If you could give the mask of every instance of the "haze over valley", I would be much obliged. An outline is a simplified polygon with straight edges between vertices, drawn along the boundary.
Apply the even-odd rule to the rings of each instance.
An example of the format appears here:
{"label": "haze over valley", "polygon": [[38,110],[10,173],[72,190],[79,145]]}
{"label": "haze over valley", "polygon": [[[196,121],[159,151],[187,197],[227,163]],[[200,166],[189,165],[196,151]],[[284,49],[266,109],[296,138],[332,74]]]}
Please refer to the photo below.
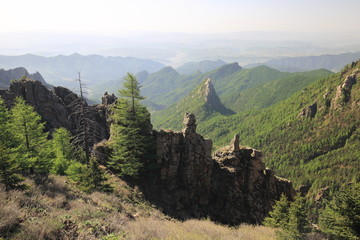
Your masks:
{"label": "haze over valley", "polygon": [[54,239],[98,239],[102,240],[129,239],[198,239],[360,240],[360,149],[360,40],[359,19],[360,0],[346,0],[290,1],[196,0],[171,1],[167,0],[79,1],[13,0],[2,3],[0,19],[0,240]]}

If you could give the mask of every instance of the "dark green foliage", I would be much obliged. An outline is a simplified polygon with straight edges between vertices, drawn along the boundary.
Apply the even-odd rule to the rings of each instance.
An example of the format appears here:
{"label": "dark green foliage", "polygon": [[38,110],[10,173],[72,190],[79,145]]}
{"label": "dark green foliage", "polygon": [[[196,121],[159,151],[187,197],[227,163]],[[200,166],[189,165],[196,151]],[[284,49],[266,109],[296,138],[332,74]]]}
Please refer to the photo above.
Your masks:
{"label": "dark green foliage", "polygon": [[78,185],[79,189],[85,192],[90,193],[95,191],[99,191],[108,192],[112,191],[112,187],[107,183],[108,179],[106,176],[105,170],[100,167],[98,163],[94,158],[90,158],[89,164],[82,164],[78,162],[72,162],[65,172],[69,177],[73,181]]}
{"label": "dark green foliage", "polygon": [[59,128],[53,133],[52,146],[52,150],[54,153],[55,159],[54,157],[52,171],[54,174],[64,175],[66,170],[72,161],[74,161],[75,156],[74,155],[74,149],[70,142],[71,138],[70,132],[64,128]]}
{"label": "dark green foliage", "polygon": [[272,211],[269,213],[269,217],[265,218],[263,223],[268,226],[279,228],[282,230],[277,232],[278,239],[289,240],[298,240],[303,239],[303,235],[309,231],[309,224],[307,220],[305,201],[304,197],[297,197],[294,202],[290,203],[284,194],[275,204]]}
{"label": "dark green foliage", "polygon": [[19,170],[17,164],[11,156],[8,149],[6,149],[0,142],[0,183],[4,185],[5,189],[5,190],[9,190],[14,189],[20,187],[19,183],[23,180],[18,174]]}
{"label": "dark green foliage", "polygon": [[355,183],[342,186],[334,195],[332,199],[320,215],[320,223],[321,229],[330,239],[343,240],[347,239],[351,240],[360,239],[360,183]]}
{"label": "dark green foliage", "polygon": [[125,89],[119,91],[121,96],[116,103],[113,109],[113,113],[112,118],[114,122],[111,126],[111,146],[113,150],[112,152],[111,161],[107,164],[120,175],[136,176],[143,164],[141,160],[142,160],[148,149],[150,132],[149,125],[150,127],[150,115],[145,107],[140,104],[139,101],[144,98],[140,95],[140,87],[136,78],[131,74],[130,74],[125,78],[124,87]]}
{"label": "dark green foliage", "polygon": [[[352,88],[350,101],[343,106],[338,108],[334,107],[334,100],[336,93],[337,87],[343,83],[346,76],[355,72],[360,66],[360,61],[348,66],[342,72],[317,81],[309,85],[289,98],[264,109],[257,109],[239,113],[228,117],[216,117],[198,125],[198,132],[213,140],[215,148],[227,144],[235,133],[239,133],[241,144],[254,147],[264,152],[264,160],[267,166],[274,169],[278,175],[288,178],[294,183],[295,187],[301,184],[310,184],[312,193],[321,187],[328,186],[332,188],[345,182],[355,182],[359,180],[360,163],[358,160],[360,156],[359,146],[360,142],[360,106],[357,102],[360,97],[360,86],[357,82]],[[300,117],[298,116],[302,109],[315,103],[316,101],[318,109],[315,118]]]}
{"label": "dark green foliage", "polygon": [[14,107],[11,110],[9,127],[16,146],[12,149],[13,153],[13,156],[19,164],[20,167],[23,172],[36,173],[48,173],[51,167],[51,153],[47,139],[47,133],[44,132],[44,123],[41,122],[41,118],[34,110],[32,106],[26,104],[22,98],[16,98]]}
{"label": "dark green foliage", "polygon": [[325,70],[317,70],[313,71],[297,73],[293,73],[283,76],[282,77],[262,84],[248,89],[240,92],[235,91],[230,93],[223,96],[222,97],[225,105],[229,107],[236,112],[247,111],[252,109],[265,108],[270,106],[282,100],[286,99],[298,91],[302,89],[311,83],[324,77],[328,76],[332,74],[332,72]]}
{"label": "dark green foliage", "polygon": [[9,130],[8,125],[10,118],[9,113],[7,109],[4,104],[4,102],[1,97],[0,100],[0,143],[4,146],[10,146],[11,144],[11,134]]}
{"label": "dark green foliage", "polygon": [[287,198],[283,193],[280,198],[273,207],[273,210],[269,213],[269,217],[265,217],[263,224],[267,226],[279,228],[285,226],[289,221],[289,211],[290,203]]}

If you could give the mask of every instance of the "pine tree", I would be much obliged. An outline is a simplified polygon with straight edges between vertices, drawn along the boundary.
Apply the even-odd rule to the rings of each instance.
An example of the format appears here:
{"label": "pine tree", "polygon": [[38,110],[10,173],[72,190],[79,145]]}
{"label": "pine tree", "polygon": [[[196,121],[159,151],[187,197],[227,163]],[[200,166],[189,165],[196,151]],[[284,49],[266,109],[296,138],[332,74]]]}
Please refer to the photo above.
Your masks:
{"label": "pine tree", "polygon": [[9,112],[8,111],[4,104],[4,102],[0,97],[0,143],[4,146],[9,147],[11,144],[11,140],[8,124],[10,120]]}
{"label": "pine tree", "polygon": [[108,179],[106,178],[104,170],[101,169],[98,163],[94,158],[90,158],[90,161],[82,175],[80,184],[83,191],[87,192],[100,191],[110,192],[112,189],[109,184],[106,183]]}
{"label": "pine tree", "polygon": [[320,215],[320,225],[321,229],[330,239],[343,240],[347,239],[351,240],[360,239],[360,183],[356,183],[354,184],[346,185],[340,188],[334,195],[331,201],[327,205],[325,209]]}
{"label": "pine tree", "polygon": [[32,106],[26,104],[22,98],[19,97],[15,99],[15,105],[11,110],[9,128],[16,145],[13,152],[14,156],[19,163],[20,167],[24,172],[35,173],[48,173],[51,166],[50,151],[48,148],[47,133],[44,132],[44,123],[41,122],[41,118],[34,110]]}
{"label": "pine tree", "polygon": [[267,226],[274,227],[282,227],[286,225],[289,221],[289,211],[290,203],[287,198],[283,193],[280,198],[275,204],[273,207],[273,210],[269,213],[269,217],[265,217],[263,224]]}
{"label": "pine tree", "polygon": [[149,145],[149,137],[150,133],[149,129],[150,121],[150,115],[145,107],[140,104],[140,100],[144,99],[140,94],[140,86],[136,78],[131,74],[129,73],[125,78],[124,89],[118,91],[121,97],[118,99],[113,110],[112,118],[114,122],[111,127],[111,144],[113,151],[110,163],[109,164],[111,168],[121,175],[136,176],[143,164],[142,160],[148,149]]}
{"label": "pine tree", "polygon": [[8,149],[6,149],[0,142],[0,183],[4,184],[5,190],[9,190],[17,188],[22,186],[19,183],[23,180],[18,174],[18,169],[17,165],[14,160],[15,159],[12,159]]}
{"label": "pine tree", "polygon": [[303,239],[303,234],[309,231],[309,224],[307,220],[307,215],[306,210],[305,199],[302,197],[297,197],[295,201],[290,205],[289,214],[289,223],[288,223],[286,228],[285,229],[286,238],[284,239],[295,239],[293,240],[300,239],[298,240]]}
{"label": "pine tree", "polygon": [[70,142],[71,140],[71,136],[69,131],[64,128],[59,128],[53,133],[52,146],[52,151],[54,152],[55,158],[53,164],[52,172],[57,174],[64,175],[66,170],[72,161],[74,161],[74,149]]}

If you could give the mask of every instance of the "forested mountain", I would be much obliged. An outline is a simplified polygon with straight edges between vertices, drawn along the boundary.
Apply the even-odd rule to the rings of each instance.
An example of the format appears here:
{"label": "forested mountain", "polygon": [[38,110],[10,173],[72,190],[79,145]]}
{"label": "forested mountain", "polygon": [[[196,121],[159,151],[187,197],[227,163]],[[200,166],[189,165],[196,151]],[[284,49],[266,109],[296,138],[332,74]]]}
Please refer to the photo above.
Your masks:
{"label": "forested mountain", "polygon": [[331,71],[336,72],[340,71],[344,66],[350,62],[358,60],[360,57],[360,52],[356,52],[352,53],[346,53],[335,55],[330,55],[330,54],[318,56],[294,57],[283,58],[270,60],[266,62],[257,64],[251,64],[246,67],[252,67],[260,65],[264,65],[283,71],[295,72],[304,71],[309,71],[323,68]]}
{"label": "forested mountain", "polygon": [[269,107],[279,101],[284,100],[305,87],[309,84],[324,77],[332,74],[332,72],[325,70],[314,70],[314,71],[294,73],[288,74],[278,79],[273,80],[248,89],[243,91],[234,91],[222,97],[224,104],[236,112],[251,110],[253,109]]}
{"label": "forested mountain", "polygon": [[180,126],[182,126],[182,120],[181,116],[186,112],[192,113],[196,115],[198,122],[201,122],[216,116],[220,115],[225,116],[234,114],[234,112],[223,105],[217,95],[213,85],[209,77],[200,84],[191,92],[184,98],[178,102],[172,105],[166,109],[162,111],[153,113],[152,119],[155,127],[156,128],[160,126],[163,128],[170,128],[180,130]]}
{"label": "forested mountain", "polygon": [[[76,53],[68,56],[60,55],[52,57],[44,57],[31,54],[16,56],[0,56],[0,66],[4,68],[9,68],[24,67],[31,72],[39,71],[50,84],[68,87],[72,87],[76,84],[75,80],[77,76],[77,71],[81,72],[84,81],[88,86],[93,85],[101,81],[107,81],[121,79],[128,72],[138,72],[146,70],[146,71],[151,72],[157,71],[163,67],[163,65],[157,62],[150,60],[128,57],[105,57],[98,55],[92,55],[84,56]],[[116,89],[120,88],[121,84],[116,87]]]}
{"label": "forested mountain", "polygon": [[360,60],[347,66],[339,73],[316,81],[287,99],[264,109],[256,109],[243,112],[227,117],[215,117],[199,126],[199,131],[206,136],[214,140],[215,146],[219,146],[228,141],[236,133],[240,133],[240,144],[251,145],[263,151],[266,164],[277,171],[278,175],[291,179],[296,185],[305,184],[311,185],[313,190],[326,186],[333,186],[352,181],[359,182],[359,162],[360,152],[358,147],[360,143],[360,134],[359,127],[360,123],[359,106],[360,88],[358,82],[360,71]]}

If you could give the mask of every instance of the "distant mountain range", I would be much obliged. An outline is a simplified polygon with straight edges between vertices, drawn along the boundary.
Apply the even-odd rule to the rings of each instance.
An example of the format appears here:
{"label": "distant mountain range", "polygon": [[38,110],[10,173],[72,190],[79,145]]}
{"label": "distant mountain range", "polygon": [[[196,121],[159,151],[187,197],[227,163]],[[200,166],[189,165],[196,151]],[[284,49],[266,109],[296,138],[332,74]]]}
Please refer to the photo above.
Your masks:
{"label": "distant mountain range", "polygon": [[[20,67],[24,67],[31,72],[40,72],[48,83],[77,89],[77,85],[75,81],[77,78],[77,71],[81,72],[84,83],[90,87],[100,82],[112,80],[120,79],[128,72],[136,73],[142,71],[155,72],[165,66],[155,61],[143,59],[127,57],[105,57],[97,55],[82,56],[82,55],[76,53],[68,56],[60,55],[53,57],[44,57],[31,54],[16,56],[0,56],[0,66],[3,68],[8,69]],[[117,86],[117,90],[122,86]]]}
{"label": "distant mountain range", "polygon": [[[143,83],[143,93],[147,98],[146,105],[150,102],[153,104],[162,104],[165,109],[153,109],[162,111],[153,113],[152,121],[155,128],[160,128],[181,129],[182,125],[179,120],[184,112],[191,112],[199,116],[198,121],[207,120],[214,117],[214,113],[219,113],[222,115],[230,115],[229,112],[223,111],[218,109],[231,109],[231,112],[239,112],[269,107],[279,101],[286,99],[309,84],[323,77],[329,76],[333,72],[326,70],[318,70],[307,72],[295,73],[283,72],[264,66],[260,66],[249,69],[243,69],[236,63],[230,63],[208,73],[191,75],[181,75],[169,66],[157,72],[149,75],[147,79]],[[207,79],[211,79],[211,85],[214,89],[214,93],[223,107],[213,107],[221,104],[210,105],[200,99],[198,91]]]}
{"label": "distant mountain range", "polygon": [[276,69],[282,71],[294,72],[315,70],[318,69],[326,69],[331,71],[336,72],[340,71],[344,66],[350,62],[360,60],[360,52],[355,52],[353,53],[346,53],[335,55],[330,55],[330,54],[318,56],[296,57],[292,57],[276,59],[271,60],[266,62],[247,65],[248,68],[254,67],[260,65],[265,65]]}
{"label": "distant mountain range", "polygon": [[17,80],[25,76],[26,77],[35,80],[40,81],[44,86],[51,87],[50,85],[46,83],[46,82],[40,73],[38,72],[31,74],[24,68],[22,67],[18,67],[18,68],[6,70],[4,69],[0,69],[0,89],[8,89],[12,80]]}

